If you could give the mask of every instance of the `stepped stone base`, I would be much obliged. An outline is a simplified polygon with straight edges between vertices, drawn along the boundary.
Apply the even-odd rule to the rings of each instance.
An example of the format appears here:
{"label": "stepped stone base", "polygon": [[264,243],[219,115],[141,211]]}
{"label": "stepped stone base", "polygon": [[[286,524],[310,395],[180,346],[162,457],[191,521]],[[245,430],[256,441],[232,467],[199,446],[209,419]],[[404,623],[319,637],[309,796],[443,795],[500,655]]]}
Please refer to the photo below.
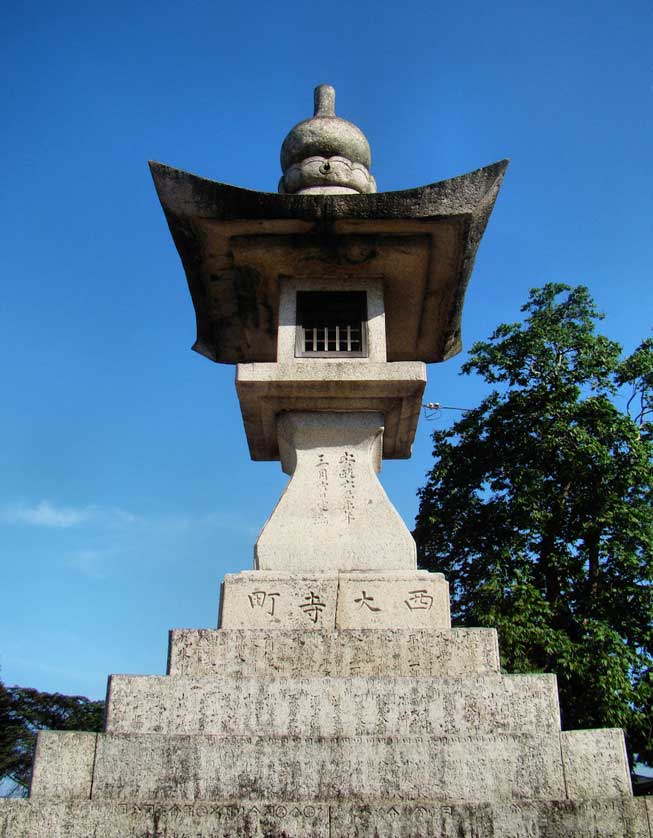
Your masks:
{"label": "stepped stone base", "polygon": [[199,804],[85,802],[51,803],[44,805],[37,801],[0,800],[0,838],[165,838],[653,838],[653,798],[607,800],[559,800],[487,803],[474,805],[425,800],[408,803],[388,799],[381,804],[358,805],[337,801],[215,801]]}
{"label": "stepped stone base", "polygon": [[[446,583],[441,576],[400,572],[393,574],[346,573],[290,579],[282,574],[241,574],[226,578],[222,620],[237,625],[242,608],[256,626],[170,632],[168,676],[111,676],[103,734],[48,732],[39,733],[29,801],[0,801],[0,838],[367,838],[653,838],[651,802],[632,798],[623,733],[617,730],[561,731],[555,676],[501,674],[496,633],[485,629],[452,629],[414,621],[435,619],[426,607],[414,618],[405,604],[412,592],[449,623],[444,601]],[[405,622],[398,628],[369,625],[357,628],[352,609],[362,596],[375,607],[398,607],[392,620]],[[259,628],[257,591],[276,594],[279,623]],[[303,626],[305,586],[326,605],[317,616],[329,625]]]}

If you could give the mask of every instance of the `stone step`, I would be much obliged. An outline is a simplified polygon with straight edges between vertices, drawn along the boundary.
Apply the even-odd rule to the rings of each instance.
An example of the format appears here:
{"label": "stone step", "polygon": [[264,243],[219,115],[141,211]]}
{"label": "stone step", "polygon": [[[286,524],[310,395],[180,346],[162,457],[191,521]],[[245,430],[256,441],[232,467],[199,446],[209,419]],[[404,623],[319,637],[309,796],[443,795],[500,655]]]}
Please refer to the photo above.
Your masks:
{"label": "stone step", "polygon": [[[300,798],[304,800],[345,799],[362,802],[433,799],[470,802],[492,802],[518,799],[619,798],[632,793],[622,731],[602,730],[535,735],[505,734],[491,736],[322,738],[318,737],[226,737],[202,735],[74,734],[47,732],[39,733],[31,793],[33,799],[66,798],[130,801]],[[67,766],[74,767],[69,781]]]}
{"label": "stone step", "polygon": [[247,678],[172,676],[112,676],[109,685],[106,729],[108,733],[214,734],[244,736],[254,735],[347,737],[364,735],[411,736],[471,735],[501,733],[557,733],[561,728],[555,675],[502,676],[492,673],[469,678],[407,678],[399,676],[294,678],[271,676]]}
{"label": "stone step", "polygon": [[201,803],[158,803],[78,801],[65,802],[0,799],[0,837],[5,838],[185,838],[344,838],[506,838],[653,838],[653,798],[614,799],[507,801],[475,805],[426,799],[409,803],[389,799],[378,804],[357,805],[347,801],[256,800],[244,801],[220,800]]}
{"label": "stone step", "polygon": [[458,677],[467,674],[499,671],[499,649],[495,630],[482,628],[461,628],[448,630],[374,629],[315,631],[268,629],[174,630],[170,634],[167,674],[197,676],[214,675],[242,677],[266,675],[301,677],[324,676],[370,676],[381,675]]}

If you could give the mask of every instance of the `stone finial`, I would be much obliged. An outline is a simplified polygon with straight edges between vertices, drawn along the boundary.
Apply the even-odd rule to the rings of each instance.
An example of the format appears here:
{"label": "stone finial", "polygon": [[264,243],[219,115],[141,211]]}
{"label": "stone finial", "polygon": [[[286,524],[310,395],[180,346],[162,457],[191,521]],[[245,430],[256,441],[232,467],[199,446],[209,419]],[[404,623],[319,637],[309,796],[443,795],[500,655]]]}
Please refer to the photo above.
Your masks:
{"label": "stone finial", "polygon": [[281,147],[281,164],[283,175],[279,184],[279,192],[285,193],[314,194],[373,193],[377,191],[375,181],[369,171],[371,155],[368,141],[359,128],[335,114],[335,90],[332,86],[324,84],[316,87],[314,91],[314,116],[297,124],[286,137]]}
{"label": "stone finial", "polygon": [[335,89],[330,85],[323,84],[317,86],[314,90],[314,117],[335,117]]}

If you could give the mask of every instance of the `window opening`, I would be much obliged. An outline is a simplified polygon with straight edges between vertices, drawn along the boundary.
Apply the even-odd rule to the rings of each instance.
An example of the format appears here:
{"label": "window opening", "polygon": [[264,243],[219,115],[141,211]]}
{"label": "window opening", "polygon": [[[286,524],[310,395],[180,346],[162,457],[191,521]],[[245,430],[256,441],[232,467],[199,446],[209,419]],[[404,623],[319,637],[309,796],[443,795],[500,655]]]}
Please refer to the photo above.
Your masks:
{"label": "window opening", "polygon": [[297,293],[297,329],[296,356],[302,357],[319,355],[329,357],[347,356],[352,357],[367,357],[367,338],[366,329],[367,311],[365,291],[330,292],[326,291],[303,291]]}

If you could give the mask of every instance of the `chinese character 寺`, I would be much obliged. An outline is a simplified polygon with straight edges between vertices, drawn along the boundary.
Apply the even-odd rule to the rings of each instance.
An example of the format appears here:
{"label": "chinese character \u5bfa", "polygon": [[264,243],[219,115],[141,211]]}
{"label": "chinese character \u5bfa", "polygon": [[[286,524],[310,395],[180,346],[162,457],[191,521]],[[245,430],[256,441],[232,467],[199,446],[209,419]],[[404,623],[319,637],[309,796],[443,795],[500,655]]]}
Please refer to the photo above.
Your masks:
{"label": "chinese character \u5bfa", "polygon": [[404,602],[410,610],[430,610],[433,602],[433,597],[425,590],[417,590],[409,592],[409,598]]}
{"label": "chinese character \u5bfa", "polygon": [[326,606],[320,599],[318,595],[311,591],[303,597],[306,601],[299,606],[309,617],[314,623],[317,623],[319,617]]}
{"label": "chinese character \u5bfa", "polygon": [[362,591],[362,597],[354,599],[354,603],[359,603],[359,608],[363,608],[365,605],[370,611],[375,612],[381,611],[381,608],[373,606],[370,603],[374,601],[374,597],[367,596],[365,591]]}
{"label": "chinese character \u5bfa", "polygon": [[248,595],[250,603],[252,609],[257,608],[264,608],[266,602],[269,601],[269,604],[267,612],[270,616],[274,615],[275,605],[275,598],[281,595],[278,593],[269,593],[262,591],[254,591],[253,593]]}

